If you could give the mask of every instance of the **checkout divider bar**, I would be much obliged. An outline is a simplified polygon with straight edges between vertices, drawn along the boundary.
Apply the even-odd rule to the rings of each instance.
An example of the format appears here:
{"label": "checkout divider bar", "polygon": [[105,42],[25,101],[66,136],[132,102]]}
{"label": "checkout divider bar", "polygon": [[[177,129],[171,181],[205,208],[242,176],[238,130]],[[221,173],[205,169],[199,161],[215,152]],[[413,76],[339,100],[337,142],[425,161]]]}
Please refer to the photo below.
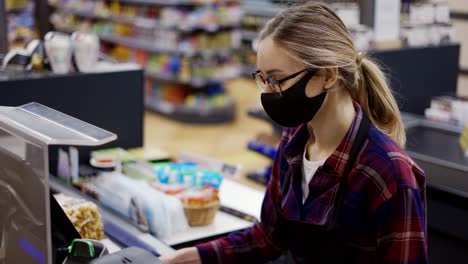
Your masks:
{"label": "checkout divider bar", "polygon": [[[108,209],[101,206],[99,206],[102,219],[104,226],[104,232],[113,240],[126,247],[135,246],[146,250],[157,256],[169,254],[175,250],[168,246],[150,234],[142,231],[120,217],[116,215]],[[95,202],[92,198],[88,197],[77,190],[71,188],[52,175],[49,178],[49,185],[52,190],[62,193],[66,195],[86,200],[95,203]]]}

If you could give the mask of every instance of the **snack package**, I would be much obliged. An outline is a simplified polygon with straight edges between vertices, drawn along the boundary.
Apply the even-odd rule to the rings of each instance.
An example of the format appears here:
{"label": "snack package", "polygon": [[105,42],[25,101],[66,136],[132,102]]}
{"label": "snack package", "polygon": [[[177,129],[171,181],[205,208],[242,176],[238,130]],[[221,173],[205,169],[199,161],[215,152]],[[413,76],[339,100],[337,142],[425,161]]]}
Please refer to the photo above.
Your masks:
{"label": "snack package", "polygon": [[150,184],[155,188],[167,194],[177,197],[183,204],[185,215],[190,226],[204,226],[212,223],[220,206],[218,193],[223,177],[219,172],[211,170],[200,169],[196,163],[190,162],[185,162],[181,163],[165,163],[153,164],[155,170],[159,180]]}
{"label": "snack package", "polygon": [[105,159],[114,160],[118,160],[122,162],[126,162],[135,161],[137,157],[135,157],[125,150],[121,148],[108,148],[110,149],[106,149],[96,150],[91,152],[91,158]]}
{"label": "snack package", "polygon": [[181,201],[174,197],[165,194],[154,189],[146,182],[133,179],[116,172],[104,172],[94,180],[95,191],[98,195],[100,203],[112,209],[130,220],[141,227],[149,230],[150,233],[160,238],[164,238],[169,237],[173,234],[182,231],[188,227],[187,221]]}
{"label": "snack package", "polygon": [[150,182],[156,181],[157,177],[152,165],[144,161],[142,161],[136,160],[138,161],[124,163],[122,167],[122,172],[126,175],[138,180],[144,180]]}
{"label": "snack package", "polygon": [[98,208],[94,203],[87,201],[70,197],[63,194],[58,194],[54,196],[58,203],[62,208],[74,226],[83,238],[90,239],[98,240],[102,240],[104,236],[103,226]]}
{"label": "snack package", "polygon": [[177,163],[169,163],[157,163],[153,164],[153,168],[155,169],[158,181],[161,184],[182,184],[185,188],[200,187],[207,185],[211,186],[212,188],[219,189],[222,181],[223,177],[219,172],[213,170],[199,169],[196,163],[189,162]]}
{"label": "snack package", "polygon": [[199,206],[207,204],[218,200],[218,197],[214,190],[210,188],[196,188],[194,189],[190,189],[185,191],[179,195],[178,196],[178,197],[182,202],[185,205],[199,205]]}
{"label": "snack package", "polygon": [[189,162],[183,163],[175,163],[166,162],[162,163],[154,163],[153,166],[154,169],[158,178],[158,182],[162,184],[177,184],[175,183],[182,184],[183,182],[183,173],[190,172],[197,169],[197,164]]}

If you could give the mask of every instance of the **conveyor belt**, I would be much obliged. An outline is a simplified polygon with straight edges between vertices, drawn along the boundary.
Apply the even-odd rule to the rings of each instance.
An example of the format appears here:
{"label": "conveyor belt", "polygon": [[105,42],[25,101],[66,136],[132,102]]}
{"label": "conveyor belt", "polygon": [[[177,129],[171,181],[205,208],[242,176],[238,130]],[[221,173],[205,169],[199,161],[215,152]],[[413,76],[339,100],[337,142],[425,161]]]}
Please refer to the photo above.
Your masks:
{"label": "conveyor belt", "polygon": [[426,121],[421,120],[418,122],[412,122],[412,124],[407,126],[407,146],[406,150],[411,157],[424,169],[427,177],[427,184],[432,187],[464,197],[468,197],[468,158],[464,154],[459,144],[459,128],[439,125]]}

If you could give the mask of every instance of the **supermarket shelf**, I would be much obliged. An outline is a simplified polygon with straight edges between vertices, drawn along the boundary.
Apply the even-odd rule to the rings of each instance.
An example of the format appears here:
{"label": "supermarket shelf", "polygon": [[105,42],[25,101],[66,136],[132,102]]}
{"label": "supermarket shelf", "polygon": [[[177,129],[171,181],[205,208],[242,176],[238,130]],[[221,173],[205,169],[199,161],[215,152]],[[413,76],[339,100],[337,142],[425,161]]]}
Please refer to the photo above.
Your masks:
{"label": "supermarket shelf", "polygon": [[57,11],[62,14],[75,15],[80,16],[85,18],[96,19],[108,20],[117,22],[137,25],[143,27],[153,28],[160,27],[164,27],[158,21],[150,19],[144,18],[130,18],[122,16],[106,15],[101,15],[93,13],[93,11],[80,10],[76,10],[64,8],[59,8]]}
{"label": "supermarket shelf", "polygon": [[265,121],[269,123],[274,123],[271,119],[266,113],[263,109],[259,108],[253,108],[249,109],[248,112],[247,112],[249,116]]}
{"label": "supermarket shelf", "polygon": [[209,124],[224,123],[229,122],[234,120],[235,116],[235,105],[234,101],[228,104],[224,107],[217,108],[215,107],[203,109],[199,109],[191,107],[180,105],[176,105],[172,103],[163,101],[156,99],[154,99],[146,105],[147,109],[155,112],[162,115],[174,120],[188,123],[197,124]]}
{"label": "supermarket shelf", "polygon": [[191,28],[185,28],[178,26],[166,25],[155,19],[145,18],[140,17],[138,18],[131,18],[122,16],[106,15],[102,15],[96,14],[91,11],[79,10],[75,10],[63,8],[59,8],[58,12],[64,14],[68,14],[80,16],[85,18],[105,20],[114,21],[112,22],[131,24],[139,27],[150,28],[157,28],[171,30],[176,30],[185,33],[200,31],[210,32],[211,33],[236,28],[236,26],[226,25],[221,25],[199,26]]}
{"label": "supermarket shelf", "polygon": [[243,65],[242,68],[242,74],[247,77],[252,78],[252,73],[255,72],[256,69],[254,65]]}
{"label": "supermarket shelf", "polygon": [[273,133],[279,134],[280,136],[283,130],[283,127],[272,120],[264,110],[263,108],[259,107],[253,107],[249,109],[248,108],[247,114],[252,117],[266,122],[271,125],[273,129]]}
{"label": "supermarket shelf", "polygon": [[145,76],[152,79],[156,80],[160,80],[179,84],[189,85],[193,87],[201,87],[205,86],[210,83],[210,81],[204,80],[194,80],[182,81],[177,78],[176,77],[165,74],[158,73],[153,71],[145,71]]}
{"label": "supermarket shelf", "polygon": [[158,42],[153,41],[138,39],[127,37],[115,36],[107,34],[98,34],[101,40],[130,47],[130,48],[141,49],[156,53],[166,53],[181,54],[189,56],[192,56],[200,54],[206,56],[224,55],[228,55],[232,53],[231,49],[206,50],[187,50],[171,49],[159,47],[155,45]]}
{"label": "supermarket shelf", "polygon": [[452,19],[453,19],[466,20],[464,21],[468,20],[468,11],[451,11],[451,14],[450,15]]}
{"label": "supermarket shelf", "polygon": [[245,15],[251,15],[268,17],[272,17],[276,15],[276,14],[284,9],[284,7],[277,5],[245,5]]}
{"label": "supermarket shelf", "polygon": [[[197,50],[187,50],[171,49],[159,47],[155,44],[159,42],[154,41],[139,39],[130,37],[116,36],[109,34],[98,34],[99,38],[103,41],[109,42],[126,46],[132,48],[145,50],[150,52],[159,53],[166,53],[179,54],[189,56],[201,55],[209,57],[214,56],[226,56],[232,54],[236,50],[235,48],[229,49],[230,48],[211,50],[207,49]],[[71,33],[77,30],[73,28],[60,26],[55,25],[56,29],[63,32]]]}
{"label": "supermarket shelf", "polygon": [[125,3],[137,4],[156,5],[174,6],[179,5],[191,5],[189,6],[196,5],[205,5],[213,4],[234,3],[238,3],[238,1],[220,1],[212,3],[208,1],[204,2],[205,1],[187,0],[119,0],[120,2]]}
{"label": "supermarket shelf", "polygon": [[27,8],[28,10],[29,5],[23,5],[25,6],[18,5],[20,6],[16,6],[8,7],[7,6],[6,11],[12,13],[19,13],[25,11]]}
{"label": "supermarket shelf", "polygon": [[245,30],[243,31],[242,32],[242,39],[246,40],[253,41],[258,37],[258,32],[251,31],[247,31]]}
{"label": "supermarket shelf", "polygon": [[70,34],[77,30],[77,29],[69,27],[63,26],[52,25],[54,26],[54,27],[57,31]]}
{"label": "supermarket shelf", "polygon": [[186,81],[182,81],[176,77],[167,74],[163,74],[153,71],[146,70],[145,72],[145,76],[152,79],[157,80],[165,81],[178,84],[189,85],[193,87],[204,87],[212,83],[222,83],[231,79],[235,78],[234,76],[229,78],[215,79],[195,79]]}

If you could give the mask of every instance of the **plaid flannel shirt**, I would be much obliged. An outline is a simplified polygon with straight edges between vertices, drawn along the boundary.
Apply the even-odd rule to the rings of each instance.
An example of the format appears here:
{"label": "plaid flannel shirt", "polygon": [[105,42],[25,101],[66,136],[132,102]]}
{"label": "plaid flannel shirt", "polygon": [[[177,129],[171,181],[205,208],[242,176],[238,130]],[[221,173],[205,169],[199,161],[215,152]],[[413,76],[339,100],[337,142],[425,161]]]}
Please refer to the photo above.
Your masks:
{"label": "plaid flannel shirt", "polygon": [[[368,136],[352,170],[347,179],[348,189],[338,220],[344,228],[346,241],[355,249],[348,263],[424,264],[428,263],[427,248],[425,177],[423,171],[391,140],[372,124]],[[329,224],[332,218],[333,203],[337,188],[348,160],[351,147],[362,119],[363,113],[359,105],[355,102],[356,116],[349,130],[336,150],[316,172],[309,184],[309,197],[305,204],[302,203],[301,170],[303,154],[309,135],[308,128],[304,124],[296,128],[288,128],[284,130],[278,153],[273,165],[272,177],[268,185],[262,207],[261,222],[244,231],[235,232],[223,238],[196,246],[203,263],[262,263],[276,258],[288,250],[275,233],[275,227],[277,216],[274,205],[280,203],[282,212],[290,219],[299,220],[302,209],[304,220],[312,224]],[[284,176],[290,168],[292,171],[290,183],[285,192],[281,193]]]}

